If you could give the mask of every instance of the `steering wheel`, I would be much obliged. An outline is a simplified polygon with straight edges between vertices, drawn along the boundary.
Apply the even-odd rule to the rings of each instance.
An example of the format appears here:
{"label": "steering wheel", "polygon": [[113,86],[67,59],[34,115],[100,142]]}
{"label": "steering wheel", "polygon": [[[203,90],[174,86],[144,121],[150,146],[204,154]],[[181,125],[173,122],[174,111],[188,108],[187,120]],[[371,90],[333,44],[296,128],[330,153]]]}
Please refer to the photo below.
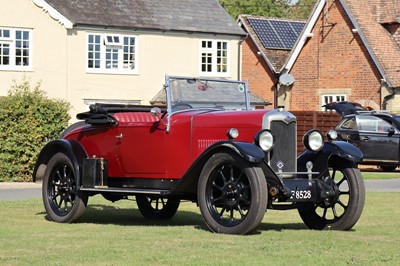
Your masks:
{"label": "steering wheel", "polygon": [[172,110],[174,111],[187,109],[191,109],[194,107],[190,105],[190,104],[182,102],[183,103],[178,103],[172,106]]}

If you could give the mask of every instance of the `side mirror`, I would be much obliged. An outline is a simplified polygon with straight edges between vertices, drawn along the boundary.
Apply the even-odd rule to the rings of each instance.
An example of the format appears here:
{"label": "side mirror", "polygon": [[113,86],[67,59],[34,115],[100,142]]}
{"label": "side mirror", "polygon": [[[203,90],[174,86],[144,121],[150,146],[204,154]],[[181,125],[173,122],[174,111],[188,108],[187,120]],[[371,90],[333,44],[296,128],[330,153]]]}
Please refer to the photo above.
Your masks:
{"label": "side mirror", "polygon": [[395,134],[396,133],[396,129],[393,127],[389,128],[387,131],[389,136],[391,136]]}
{"label": "side mirror", "polygon": [[160,118],[161,118],[161,109],[158,107],[153,107],[150,111],[150,112],[152,116],[156,116]]}

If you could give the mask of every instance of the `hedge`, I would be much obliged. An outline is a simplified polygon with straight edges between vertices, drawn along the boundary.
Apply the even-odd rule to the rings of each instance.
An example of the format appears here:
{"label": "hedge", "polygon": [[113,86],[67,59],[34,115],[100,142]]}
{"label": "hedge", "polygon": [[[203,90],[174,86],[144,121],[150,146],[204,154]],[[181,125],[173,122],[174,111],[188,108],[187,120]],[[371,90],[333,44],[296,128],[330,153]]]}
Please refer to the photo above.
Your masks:
{"label": "hedge", "polygon": [[6,96],[0,96],[0,182],[9,181],[32,181],[32,174],[36,159],[42,147],[49,141],[57,138],[62,130],[68,125],[70,104],[62,100],[49,99],[44,92],[40,88],[40,82],[31,88],[30,82],[26,77],[19,83],[15,82]]}

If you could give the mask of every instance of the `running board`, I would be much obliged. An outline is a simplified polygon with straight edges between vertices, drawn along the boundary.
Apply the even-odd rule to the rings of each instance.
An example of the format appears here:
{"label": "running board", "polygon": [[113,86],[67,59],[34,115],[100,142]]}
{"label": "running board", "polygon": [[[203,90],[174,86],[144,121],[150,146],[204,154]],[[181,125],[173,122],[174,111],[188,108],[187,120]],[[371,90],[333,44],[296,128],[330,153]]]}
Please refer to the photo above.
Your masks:
{"label": "running board", "polygon": [[80,187],[79,190],[82,191],[89,192],[106,193],[112,193],[133,194],[142,194],[161,195],[165,195],[169,194],[169,190],[148,189],[132,188],[124,188],[104,187],[96,187],[92,188]]}

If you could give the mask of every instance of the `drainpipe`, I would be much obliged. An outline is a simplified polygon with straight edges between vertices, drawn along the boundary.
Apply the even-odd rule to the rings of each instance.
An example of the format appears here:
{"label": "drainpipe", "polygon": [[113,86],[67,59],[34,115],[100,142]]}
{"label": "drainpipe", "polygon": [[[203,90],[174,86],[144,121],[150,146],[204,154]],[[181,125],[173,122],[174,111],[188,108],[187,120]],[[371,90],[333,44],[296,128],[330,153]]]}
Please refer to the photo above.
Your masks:
{"label": "drainpipe", "polygon": [[389,95],[385,96],[383,100],[382,107],[383,110],[387,110],[387,105],[389,100],[393,99],[396,93],[396,89],[394,88],[390,88],[391,92],[392,91]]}

